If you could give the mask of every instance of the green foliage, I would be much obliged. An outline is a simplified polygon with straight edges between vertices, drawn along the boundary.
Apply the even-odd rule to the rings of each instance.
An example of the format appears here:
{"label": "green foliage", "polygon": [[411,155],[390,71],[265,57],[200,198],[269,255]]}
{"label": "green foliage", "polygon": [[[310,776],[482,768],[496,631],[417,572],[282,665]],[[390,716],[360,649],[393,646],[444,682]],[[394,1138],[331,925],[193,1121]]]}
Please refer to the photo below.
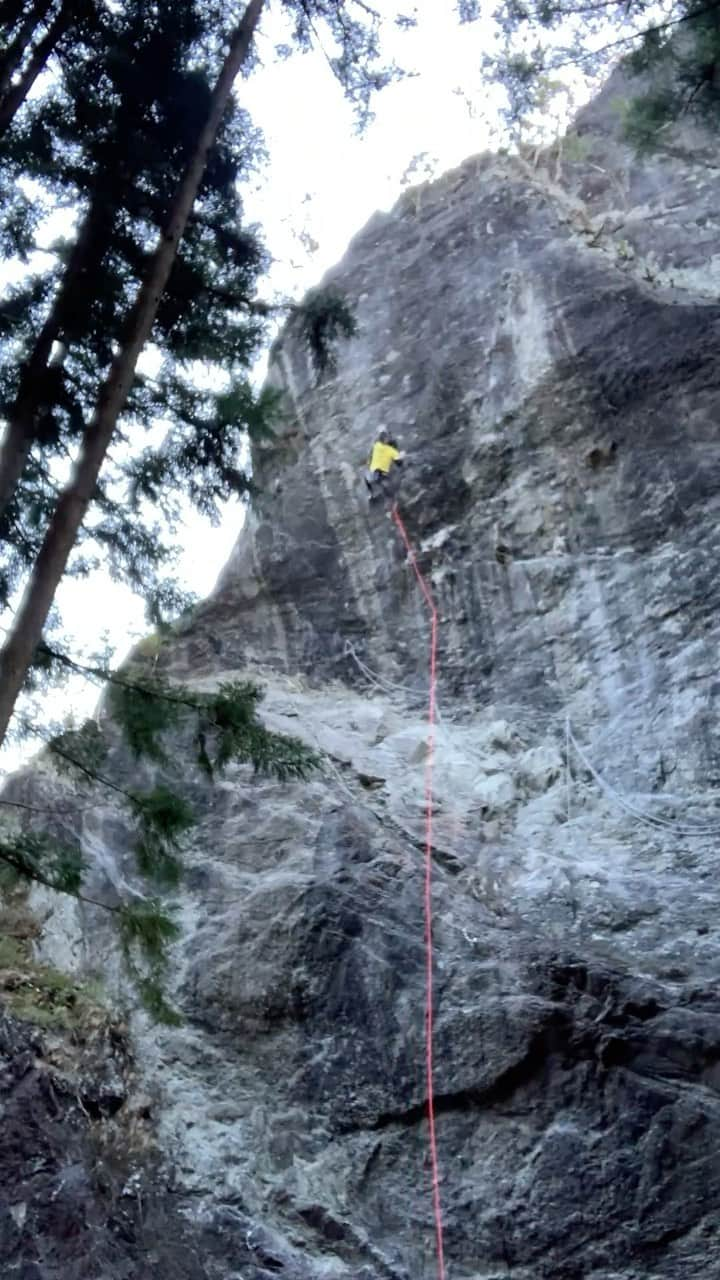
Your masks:
{"label": "green foliage", "polygon": [[671,123],[677,117],[677,106],[675,94],[660,91],[633,98],[629,103],[623,119],[623,134],[639,154],[647,153],[657,145],[660,131]]}
{"label": "green foliage", "polygon": [[28,962],[28,947],[24,942],[13,937],[6,936],[0,931],[0,970],[11,968],[19,968]]}
{"label": "green foliage", "polygon": [[107,1014],[96,985],[77,981],[50,965],[34,962],[28,946],[21,940],[0,934],[0,999],[14,1017],[47,1028],[77,1030],[107,1019]]}
{"label": "green foliage", "polygon": [[[72,56],[59,62],[43,93],[29,99],[0,152],[0,246],[27,256],[36,248],[21,193],[29,183],[47,198],[48,207],[74,208],[80,213],[76,235],[36,258],[35,274],[6,290],[0,306],[0,416],[23,422],[32,452],[12,501],[0,517],[0,537],[7,549],[0,581],[0,605],[18,588],[37,553],[57,495],[53,462],[73,450],[89,419],[115,349],[122,341],[132,299],[146,270],[149,246],[165,224],[169,203],[204,121],[228,26],[217,0],[162,0],[154,6],[131,0],[125,5],[91,6],[97,19],[73,45]],[[164,362],[158,380],[136,377],[121,426],[124,448],[107,463],[81,536],[82,557],[75,556],[74,572],[85,572],[95,560],[140,592],[157,595],[174,557],[165,530],[154,520],[143,484],[133,485],[133,462],[155,479],[156,505],[162,511],[184,496],[205,512],[248,487],[236,458],[246,430],[242,420],[230,421],[234,387],[243,384],[263,336],[263,325],[250,307],[265,258],[255,233],[242,228],[237,176],[254,165],[261,143],[245,113],[226,115],[157,317],[152,337]],[[154,470],[143,432],[161,418],[168,426]],[[216,375],[199,389],[191,367],[196,360],[215,367]]]}
{"label": "green foliage", "polygon": [[167,680],[160,674],[135,674],[131,668],[111,680],[109,697],[112,714],[118,722],[131,749],[137,758],[145,757],[160,763],[167,763],[167,750],[162,737],[183,724],[193,724],[197,765],[210,779],[234,760],[252,765],[256,772],[275,777],[282,781],[306,778],[319,762],[319,756],[298,739],[267,730],[256,717],[263,695],[262,690],[252,681],[224,682],[216,692],[201,693]]}
{"label": "green foliage", "polygon": [[193,594],[184,590],[172,579],[167,578],[155,583],[145,594],[145,616],[148,623],[154,626],[161,636],[167,636],[178,622],[188,617],[197,602]]}
{"label": "green foliage", "polygon": [[380,59],[380,13],[379,8],[359,0],[284,0],[283,5],[293,16],[295,45],[302,51],[318,43],[318,29],[326,28],[320,37],[321,46],[335,48],[329,59],[331,69],[342,86],[345,96],[355,110],[358,129],[362,130],[372,117],[371,102],[373,94],[403,75],[395,64],[384,65]]}
{"label": "green foliage", "polygon": [[[171,682],[161,673],[150,673],[135,661],[116,674],[100,666],[87,668],[47,649],[54,658],[74,670],[109,683],[109,707],[133,756],[165,766],[169,781],[156,783],[150,790],[125,789],[110,772],[108,741],[95,720],[53,738],[49,748],[59,771],[82,781],[88,788],[108,788],[128,808],[136,826],[135,853],[139,875],[165,890],[174,888],[180,880],[182,841],[194,824],[194,811],[184,795],[192,749],[199,770],[212,780],[233,761],[250,764],[256,773],[286,781],[306,778],[320,764],[320,757],[299,739],[267,730],[258,718],[263,690],[253,681],[227,682],[208,694]],[[83,890],[83,862],[79,850],[67,847],[46,833],[9,831],[0,836],[0,867],[21,883],[34,880],[113,912],[117,916],[124,959],[144,1007],[156,1019],[174,1024],[179,1018],[163,995],[168,946],[177,935],[177,926],[157,898],[137,898],[114,905],[86,899]],[[176,787],[171,783],[184,766]],[[176,759],[180,747],[182,764]]]}
{"label": "green foliage", "polygon": [[[165,226],[170,202],[206,117],[211,90],[238,14],[219,0],[134,0],[109,6],[73,0],[50,76],[27,98],[0,150],[0,254],[34,264],[26,278],[8,288],[0,304],[0,415],[21,426],[30,452],[21,481],[0,517],[0,538],[7,546],[0,577],[0,607],[19,588],[37,554],[57,497],[57,464],[77,447],[126,327],[133,298],[146,271],[149,249]],[[226,113],[154,324],[153,341],[162,361],[157,378],[137,374],[119,427],[123,448],[109,455],[69,571],[80,575],[97,563],[150,598],[150,617],[166,619],[173,592],[161,583],[172,573],[173,549],[165,537],[183,499],[213,519],[224,501],[251,492],[251,484],[238,459],[245,437],[266,433],[266,397],[254,395],[247,374],[264,338],[267,312],[254,296],[267,259],[254,228],[243,228],[238,178],[252,173],[264,155],[261,137],[238,106]],[[282,0],[294,24],[294,46],[303,50],[322,38],[330,63],[361,120],[369,119],[370,95],[401,73],[380,58],[380,16],[362,0]],[[324,307],[311,297],[302,323],[319,372],[333,368],[335,341],[355,331],[343,301],[332,297]],[[38,255],[43,215],[59,207],[78,211],[77,228]],[[0,64],[23,26],[19,19],[0,33]],[[163,442],[149,446],[145,431],[160,420],[168,427]],[[196,378],[197,361],[214,371],[214,377]],[[164,525],[152,519],[153,509],[167,518]],[[413,23],[399,13],[400,26]]]}
{"label": "green foliage", "polygon": [[[210,95],[237,13],[218,0],[131,0],[116,5],[72,0],[69,23],[55,42],[53,68],[17,110],[0,148],[0,259],[29,264],[26,277],[7,287],[0,302],[0,419],[21,427],[27,451],[22,478],[0,516],[0,609],[22,586],[43,542],[58,496],[58,480],[85,432],[113,358],[124,339],[134,297],[207,113]],[[237,107],[226,112],[152,332],[161,367],[156,377],[138,374],[84,523],[69,572],[85,576],[97,563],[147,596],[150,615],[161,629],[169,612],[187,607],[168,571],[174,552],[168,540],[185,500],[213,519],[224,501],[252,491],[239,459],[245,440],[271,436],[277,401],[272,392],[255,395],[248,373],[263,340],[268,313],[254,296],[266,258],[254,229],[243,229],[239,178],[254,170],[263,148],[249,118]],[[268,732],[257,718],[260,690],[242,682],[202,696],[136,671],[111,680],[110,708],[133,755],[173,771],[168,736],[193,740],[198,766],[210,778],[235,759],[277,779],[304,778],[319,760],[300,740]],[[49,749],[57,768],[85,786],[109,788],[136,820],[138,866],[143,875],[166,886],[177,883],[180,845],[193,817],[179,787],[156,785],[146,792],[126,790],[109,767],[108,743],[98,725],[90,721],[54,736]],[[323,28],[330,61],[361,122],[368,120],[370,95],[400,73],[379,59],[379,14],[362,0],[282,0],[295,25],[294,46],[307,49]],[[117,913],[125,953],[147,1007],[158,1016],[175,1018],[162,997],[164,957],[175,928],[156,900],[96,905]],[[7,874],[83,898],[83,864],[79,852],[36,829],[34,816],[25,831],[0,838],[0,865]],[[294,312],[318,373],[333,370],[337,343],[357,332],[351,309],[335,290],[317,290]],[[0,31],[0,72],[20,73],[43,31],[42,22],[21,37],[26,6],[11,0]],[[33,675],[36,687],[80,666],[40,646]],[[76,228],[48,248],[40,239],[46,215],[60,208],[77,213]],[[160,421],[167,427],[161,444],[145,433]],[[198,361],[213,375],[197,379]]]}
{"label": "green foliage", "polygon": [[[257,719],[257,710],[263,695],[259,687],[251,682],[223,683],[216,693],[203,696],[199,703],[201,710],[198,738],[198,763],[211,776],[233,760],[251,764],[257,773],[275,777],[281,781],[306,778],[319,764],[319,756],[297,738],[267,731]],[[213,759],[208,753],[208,742],[212,743]]]}
{"label": "green foliage", "polygon": [[119,925],[121,942],[126,951],[131,952],[136,949],[149,964],[156,965],[163,963],[167,946],[179,937],[179,928],[157,899],[139,899],[122,905],[119,909]]}
{"label": "green foliage", "polygon": [[633,100],[626,119],[626,136],[641,152],[657,146],[661,130],[686,114],[692,114],[714,129],[720,126],[720,8],[684,2],[678,7],[676,25],[683,24],[678,33],[673,27],[650,29],[644,33],[638,45],[627,58],[625,64],[632,73],[651,76],[651,83],[644,93]]}
{"label": "green foliage", "polygon": [[77,896],[81,888],[85,866],[80,850],[56,841],[51,835],[28,832],[0,831],[0,861],[15,872],[23,880],[36,881],[59,892]]}
{"label": "green foliage", "polygon": [[274,433],[273,429],[280,416],[283,397],[280,389],[268,386],[262,388],[259,393],[255,393],[248,383],[237,383],[217,399],[224,421],[242,422],[251,442],[261,441],[272,437]]}
{"label": "green foliage", "polygon": [[182,1026],[182,1017],[166,998],[161,976],[138,975],[136,979],[136,986],[139,993],[142,1005],[145,1010],[155,1022],[168,1026]]}
{"label": "green foliage", "polygon": [[121,944],[128,969],[133,975],[144,1008],[155,1020],[168,1025],[178,1025],[182,1020],[163,995],[163,982],[167,965],[167,949],[179,935],[179,928],[157,899],[142,899],[123,904],[119,911],[119,927]]}
{"label": "green foliage", "polygon": [[160,736],[176,726],[184,711],[182,702],[173,691],[169,683],[159,676],[147,677],[139,676],[131,682],[120,679],[110,681],[108,696],[111,714],[121,727],[127,744],[136,758],[146,757],[159,763],[165,762],[167,756],[160,740]]}
{"label": "green foliage", "polygon": [[352,310],[343,295],[334,287],[311,290],[301,305],[293,309],[298,320],[300,335],[308,349],[318,377],[335,370],[337,359],[337,345],[340,339],[349,339],[357,334],[357,323]]}
{"label": "green foliage", "polygon": [[193,811],[183,798],[166,786],[158,785],[150,793],[130,792],[130,798],[141,833],[135,846],[138,868],[142,875],[164,887],[175,887],[180,879],[180,868],[177,853],[181,836],[192,827],[194,820]]}
{"label": "green foliage", "polygon": [[486,68],[507,91],[507,120],[513,130],[523,126],[541,106],[544,79],[557,71],[567,82],[581,74],[589,87],[619,63],[632,75],[645,77],[646,84],[631,104],[626,120],[626,136],[641,151],[657,145],[664,127],[691,112],[713,127],[720,125],[720,6],[697,0],[673,0],[660,11],[641,0],[625,3],[620,0],[599,4],[593,0],[504,0],[496,14],[503,53],[485,58]]}
{"label": "green foliage", "polygon": [[100,727],[95,720],[87,720],[78,730],[69,730],[50,739],[47,746],[55,760],[58,771],[79,775],[96,774],[104,765],[108,752],[107,743]]}
{"label": "green foliage", "polygon": [[142,638],[136,646],[135,653],[141,658],[155,659],[158,656],[166,639],[167,638],[159,629]]}
{"label": "green foliage", "polygon": [[656,28],[648,28],[639,36],[636,46],[627,54],[625,62],[628,69],[637,75],[643,75],[656,69],[661,63],[670,59],[670,46],[663,31]]}
{"label": "green foliage", "polygon": [[194,819],[192,811],[184,801],[167,787],[159,785],[151,793],[135,793],[135,801],[143,822],[149,831],[154,831],[165,839],[175,840],[192,826]]}
{"label": "green foliage", "polygon": [[[121,947],[128,971],[134,980],[143,1004],[152,1015],[162,1021],[175,1024],[180,1020],[163,996],[162,988],[167,966],[167,948],[178,937],[178,927],[157,899],[138,898],[105,908],[117,917]],[[26,831],[0,833],[0,863],[16,874],[18,883],[38,882],[56,891],[88,901],[82,891],[83,876],[86,869],[79,851],[59,844],[49,836]],[[147,872],[152,878],[174,882],[178,879],[167,874],[167,865],[171,860],[170,845],[192,820],[189,811],[169,794],[159,788],[149,795],[140,797],[137,805],[143,834],[139,843],[148,861]],[[31,1016],[27,1011],[18,1010],[18,1016]],[[103,902],[89,900],[103,908]],[[0,949],[0,968],[3,961]]]}
{"label": "green foliage", "polygon": [[221,504],[231,497],[242,497],[252,491],[252,485],[244,470],[238,466],[238,456],[246,438],[257,438],[271,431],[269,419],[274,401],[268,394],[255,394],[247,378],[235,376],[226,390],[213,396],[176,380],[172,383],[156,384],[154,391],[158,412],[162,411],[159,401],[164,398],[166,410],[174,415],[174,424],[160,446],[145,450],[126,464],[125,474],[129,483],[132,503],[151,502],[172,516],[176,494],[183,492],[200,512],[214,521],[218,518]]}
{"label": "green foliage", "polygon": [[23,882],[23,877],[16,867],[0,860],[0,895],[6,896],[13,893]]}
{"label": "green foliage", "polygon": [[566,135],[562,142],[562,150],[563,158],[569,163],[579,163],[585,159],[589,149],[589,145],[586,138],[570,130]]}

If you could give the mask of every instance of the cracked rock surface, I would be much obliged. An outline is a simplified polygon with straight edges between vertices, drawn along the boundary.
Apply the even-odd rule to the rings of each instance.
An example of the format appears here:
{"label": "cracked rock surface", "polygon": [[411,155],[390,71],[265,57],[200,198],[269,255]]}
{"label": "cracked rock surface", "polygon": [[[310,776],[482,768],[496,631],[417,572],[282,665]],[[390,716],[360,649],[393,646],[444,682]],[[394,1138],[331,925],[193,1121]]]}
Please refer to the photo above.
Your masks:
{"label": "cracked rock surface", "polygon": [[3,1277],[9,1280],[142,1280],[171,1275],[187,1280],[204,1274],[200,1233],[189,1229],[177,1210],[153,1147],[143,1101],[132,1089],[126,1041],[118,1028],[110,1028],[92,1044],[37,1030],[5,1014],[0,1015],[0,1103],[3,1141],[0,1145],[0,1253]]}
{"label": "cracked rock surface", "polygon": [[[720,248],[704,146],[689,139],[644,165],[630,164],[605,96],[579,122],[583,157],[476,158],[370,221],[331,277],[357,306],[360,335],[341,351],[336,374],[317,385],[291,326],[276,346],[270,379],[286,396],[279,436],[255,457],[260,494],[216,591],[157,659],[163,671],[203,687],[250,673],[266,686],[266,723],[301,736],[325,753],[322,771],[305,784],[258,781],[238,767],[217,784],[187,783],[200,819],[188,850],[175,969],[184,1027],[160,1032],[136,1018],[133,1052],[153,1102],[154,1136],[174,1204],[194,1245],[183,1253],[186,1275],[211,1280],[414,1280],[436,1274],[425,1125],[423,876],[428,614],[393,524],[365,499],[361,467],[380,424],[396,431],[409,455],[400,499],[402,515],[439,609],[439,654],[434,782],[435,1091],[448,1274],[455,1280],[683,1280],[720,1273],[720,1040],[718,639],[720,307],[706,284]],[[94,894],[132,875],[128,832],[111,805],[79,810],[73,825],[91,860]],[[48,923],[44,947],[76,969],[113,960],[105,923],[87,914]],[[70,783],[27,774],[15,787],[68,789]],[[117,771],[130,778],[133,764],[117,752]],[[646,278],[651,253],[663,278]]]}

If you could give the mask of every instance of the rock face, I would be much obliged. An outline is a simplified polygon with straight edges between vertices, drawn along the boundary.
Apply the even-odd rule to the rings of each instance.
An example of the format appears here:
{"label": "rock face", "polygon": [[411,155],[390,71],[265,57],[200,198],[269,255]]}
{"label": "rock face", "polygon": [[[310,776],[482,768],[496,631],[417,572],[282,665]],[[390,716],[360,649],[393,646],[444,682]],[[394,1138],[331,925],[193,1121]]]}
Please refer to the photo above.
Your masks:
{"label": "rock face", "polygon": [[134,1106],[129,1079],[127,1046],[117,1029],[83,1044],[55,1035],[43,1035],[29,1025],[2,1014],[0,1018],[0,1103],[4,1136],[0,1150],[0,1252],[3,1276],[20,1280],[84,1280],[89,1276],[112,1280],[148,1280],[161,1274],[186,1279],[203,1274],[197,1234],[188,1228],[158,1174],[159,1162],[149,1157],[151,1123]]}
{"label": "rock face", "polygon": [[[716,445],[720,381],[716,177],[699,140],[683,136],[642,167],[619,144],[606,96],[580,120],[574,142],[536,160],[482,157],[407,197],[359,234],[332,279],[356,302],[360,335],[341,351],[336,374],[317,385],[292,327],[276,346],[271,378],[286,400],[278,438],[255,458],[260,495],[216,592],[157,660],[169,674],[207,686],[242,672],[263,678],[268,724],[300,735],[325,752],[325,769],[308,783],[257,782],[239,768],[214,787],[188,781],[200,819],[187,854],[176,991],[186,1025],[161,1032],[136,1019],[134,1049],[153,1103],[162,1167],[197,1254],[187,1251],[187,1275],[213,1279],[414,1280],[436,1274],[425,1118],[423,860],[429,616],[394,524],[366,502],[361,469],[378,426],[395,430],[408,454],[399,508],[438,606],[439,638],[434,794],[435,1093],[447,1270],[453,1280],[639,1280],[720,1274],[720,1127],[718,601],[720,459]],[[76,829],[93,864],[93,894],[129,875],[128,833],[111,807],[77,808]],[[45,948],[79,968],[105,963],[114,945],[101,920],[82,915],[47,927]]]}

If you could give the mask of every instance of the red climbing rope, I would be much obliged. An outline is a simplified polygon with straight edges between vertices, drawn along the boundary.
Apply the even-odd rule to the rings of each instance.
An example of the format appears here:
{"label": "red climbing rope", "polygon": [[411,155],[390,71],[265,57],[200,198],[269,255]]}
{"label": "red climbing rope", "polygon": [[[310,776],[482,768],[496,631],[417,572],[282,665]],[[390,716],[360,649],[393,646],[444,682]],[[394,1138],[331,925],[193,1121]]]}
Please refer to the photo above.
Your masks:
{"label": "red climbing rope", "polygon": [[425,918],[426,1001],[425,1022],[426,1048],[427,1107],[437,1254],[438,1280],[445,1280],[443,1233],[435,1123],[433,1073],[433,954],[432,931],[432,859],[433,837],[433,779],[436,697],[437,611],[431,592],[419,567],[405,527],[396,504],[392,509],[392,517],[398,529],[430,614],[430,670],[428,716],[428,733],[425,778],[425,827],[426,835],[424,896]]}

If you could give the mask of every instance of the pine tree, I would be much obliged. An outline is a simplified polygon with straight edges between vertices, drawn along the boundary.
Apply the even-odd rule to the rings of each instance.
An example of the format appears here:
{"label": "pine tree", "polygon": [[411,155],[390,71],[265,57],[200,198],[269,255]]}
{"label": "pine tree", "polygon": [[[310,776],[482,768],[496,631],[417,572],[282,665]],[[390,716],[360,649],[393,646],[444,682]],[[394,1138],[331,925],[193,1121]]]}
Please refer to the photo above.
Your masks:
{"label": "pine tree", "polygon": [[[0,171],[15,180],[28,177],[80,211],[75,241],[59,248],[54,268],[18,286],[0,310],[0,394],[8,421],[0,467],[1,526],[9,553],[0,571],[0,590],[7,597],[32,565],[23,600],[0,658],[0,741],[8,724],[18,691],[35,664],[56,665],[41,639],[57,585],[75,547],[106,546],[133,581],[163,564],[154,531],[136,518],[148,501],[166,513],[179,491],[205,509],[248,484],[235,462],[240,433],[267,430],[267,405],[252,394],[245,372],[262,336],[265,308],[254,299],[255,280],[263,259],[255,237],[238,230],[237,174],[251,161],[255,139],[247,121],[229,103],[238,68],[251,62],[253,37],[266,0],[250,0],[238,26],[228,32],[222,8],[185,0],[151,6],[131,0],[122,6],[98,6],[103,38],[74,43],[67,58],[60,38],[52,49],[61,74],[37,105],[28,99],[14,113],[0,153]],[[227,685],[204,697],[136,671],[109,674],[98,667],[97,675],[110,679],[112,711],[132,750],[166,766],[164,734],[190,733],[198,769],[210,779],[236,759],[279,779],[303,778],[319,761],[300,741],[267,733],[257,717],[260,692],[252,683]],[[177,879],[183,839],[193,821],[180,780],[142,793],[122,786],[103,768],[107,746],[94,723],[56,736],[48,746],[53,758],[92,786],[109,787],[133,816],[138,870],[164,893]],[[379,65],[378,16],[361,0],[285,0],[300,48],[311,44],[321,22],[336,42],[335,70],[362,121],[368,117],[370,96],[396,73]],[[124,954],[146,1004],[159,1016],[170,1017],[161,982],[174,926],[159,896],[132,903],[97,903],[117,915]],[[77,849],[63,847],[51,832],[33,825],[0,837],[0,860],[20,875],[82,898],[84,869]],[[317,293],[295,314],[320,374],[331,371],[334,343],[355,328],[343,299]],[[0,241],[23,257],[32,249],[32,232],[23,221],[28,208],[21,189],[0,205]],[[182,370],[211,354],[230,376],[222,392],[202,394]],[[23,18],[37,17],[16,67],[29,66],[39,29],[51,10],[6,2],[18,39]],[[172,427],[161,448],[127,453],[138,427],[166,418]],[[159,379],[137,376],[137,358],[151,333],[166,358]],[[56,462],[69,454],[76,459],[72,479],[59,491]],[[226,54],[214,91],[210,92],[208,72]],[[126,453],[120,459],[107,452],[118,440]]]}
{"label": "pine tree", "polygon": [[[168,181],[181,172],[207,107],[209,91],[203,77],[188,67],[205,26],[194,2],[156,7],[151,21],[144,5],[127,6],[99,47],[70,59],[61,90],[30,111],[14,136],[5,167],[17,178],[37,180],[60,201],[78,203],[83,211],[76,241],[59,253],[58,269],[15,289],[0,312],[0,334],[5,357],[0,377],[8,425],[0,455],[0,514],[7,509],[34,444],[41,447],[44,462],[65,451],[82,432],[127,320],[127,299],[147,268],[149,226],[161,227],[167,215]],[[253,237],[236,231],[240,212],[234,185],[239,165],[250,159],[255,140],[249,128],[244,137],[221,138],[213,170],[207,177],[202,214],[191,227],[154,334],[169,357],[179,362],[210,357],[213,337],[221,357],[247,354],[260,327],[220,321],[249,298],[263,257]],[[184,343],[182,313],[210,304],[208,341],[198,343],[198,326]],[[161,395],[155,405],[147,391],[130,409],[145,423],[166,410]],[[5,523],[0,534],[13,543],[14,525]],[[212,272],[219,270],[218,286],[207,297]],[[87,83],[96,86],[89,101]],[[27,348],[18,362],[20,342]]]}
{"label": "pine tree", "polygon": [[225,62],[208,105],[206,117],[171,206],[165,226],[135,302],[126,320],[123,341],[100,391],[95,412],[83,435],[72,479],[60,494],[9,636],[0,653],[0,741],[4,738],[17,698],[41,637],[50,608],[95,490],[120,415],[130,394],[138,358],[151,332],[184,233],[238,73],[249,54],[264,0],[250,0],[242,20],[233,34]]}
{"label": "pine tree", "polygon": [[[641,149],[660,144],[664,127],[690,113],[714,129],[720,122],[720,3],[701,0],[674,0],[660,12],[640,0],[597,4],[590,0],[506,0],[497,12],[502,53],[484,58],[488,74],[500,81],[507,94],[507,120],[514,128],[531,118],[549,85],[558,85],[558,80],[570,67],[592,85],[619,63],[631,75],[650,75],[628,105],[625,121],[625,136]],[[478,5],[467,4],[465,17],[470,20],[478,16]]]}
{"label": "pine tree", "polygon": [[99,7],[90,0],[59,0],[54,5],[52,0],[36,0],[23,10],[20,5],[10,4],[0,7],[0,21],[2,21],[2,8],[9,10],[7,22],[3,23],[3,42],[0,46],[0,139],[5,134],[52,55],[58,52],[63,43],[76,42],[98,28],[95,21]]}
{"label": "pine tree", "polygon": [[[148,224],[162,226],[168,206],[167,177],[180,172],[208,104],[209,90],[198,68],[185,69],[196,55],[198,36],[205,30],[192,4],[172,5],[148,20],[144,4],[125,9],[121,31],[114,30],[109,71],[104,70],[109,54],[95,50],[69,67],[62,95],[29,107],[4,159],[20,174],[42,183],[62,202],[78,198],[86,208],[75,244],[59,247],[57,268],[14,289],[0,310],[0,391],[9,422],[0,456],[0,496],[7,499],[0,532],[6,548],[0,573],[0,604],[7,601],[36,557],[58,495],[55,458],[62,460],[82,433],[127,321],[127,302],[148,261]],[[135,379],[123,428],[126,449],[121,462],[109,466],[94,496],[96,516],[84,536],[91,548],[74,566],[80,573],[103,548],[112,559],[113,571],[135,586],[157,587],[166,551],[155,520],[143,517],[148,492],[137,481],[137,456],[128,455],[131,442],[142,452],[142,429],[159,419],[169,422],[171,437],[154,460],[143,453],[143,466],[163,488],[164,509],[172,509],[173,497],[191,480],[192,493],[207,511],[232,494],[245,492],[249,483],[235,463],[245,427],[262,430],[266,404],[251,395],[246,373],[263,331],[263,319],[250,305],[264,257],[256,237],[242,230],[235,180],[241,166],[253,160],[257,138],[243,116],[224,128],[156,322],[154,338],[165,359],[159,379]],[[222,392],[195,392],[183,373],[195,359],[219,364],[228,385]],[[184,476],[169,464],[170,455],[186,463],[196,436],[196,456]],[[98,86],[91,113],[87,98],[87,81]],[[11,225],[20,225],[23,209],[17,209]],[[27,354],[18,361],[24,340]]]}
{"label": "pine tree", "polygon": [[[166,185],[159,223],[163,228],[154,256],[135,250],[139,276],[144,279],[133,308],[123,311],[116,278],[106,280],[108,291],[98,299],[97,342],[104,343],[106,377],[94,396],[95,409],[88,423],[83,392],[99,361],[88,370],[87,349],[78,343],[77,369],[71,377],[72,346],[65,342],[66,301],[74,292],[63,288],[25,368],[39,355],[32,379],[25,377],[31,405],[29,410],[20,385],[10,411],[4,451],[10,490],[15,486],[8,510],[16,521],[28,511],[28,497],[16,481],[19,467],[26,484],[32,446],[42,442],[42,465],[30,472],[43,483],[35,509],[42,513],[36,530],[5,525],[5,536],[14,544],[15,570],[5,574],[10,589],[27,564],[34,565],[15,623],[0,656],[0,739],[4,734],[59,583],[80,535],[88,508],[98,495],[110,505],[112,497],[100,479],[121,413],[142,408],[155,416],[177,397],[177,382],[169,395],[166,381],[157,396],[135,378],[137,359],[154,326],[162,332],[163,318],[179,319],[169,302],[174,282],[188,284],[182,256],[176,261],[180,238],[187,232],[184,244],[192,247],[194,233],[201,247],[207,249],[207,233],[215,230],[212,217],[190,216],[197,195],[212,177],[221,155],[217,140],[238,69],[248,59],[264,0],[252,0],[231,39],[228,55],[213,95],[203,100],[205,123],[192,149],[176,153],[188,166],[170,207],[172,184]],[[368,94],[389,75],[371,70],[378,53],[374,18],[368,24],[365,5],[287,2],[297,19],[298,39],[302,45],[311,38],[314,19],[323,18],[338,37],[337,69],[360,113],[367,110]],[[219,498],[242,487],[244,479],[228,462],[229,449],[216,447],[220,432],[213,423],[190,450],[201,471],[206,455]],[[352,326],[335,299],[325,321],[315,305],[307,323],[308,340],[315,351],[327,350],[326,337]],[[63,448],[81,433],[72,481],[56,498],[47,459],[51,446]],[[176,322],[169,332],[192,350],[192,338],[217,345],[206,311],[199,327]],[[86,219],[70,274],[71,284],[85,244],[108,244],[111,257],[123,229],[109,236],[86,236]],[[236,302],[244,326],[258,339],[260,326],[247,298]],[[148,478],[157,485],[157,463],[147,459],[133,494],[147,493]],[[114,194],[103,209],[107,220],[125,215],[125,209]],[[31,288],[28,311],[44,302],[45,290]],[[58,362],[48,357],[49,337],[64,351]],[[133,54],[131,104],[138,84],[137,57]],[[137,17],[140,37],[147,38],[145,8]],[[228,289],[215,292],[230,317]],[[98,169],[109,185],[118,165]],[[48,379],[52,390],[52,412],[45,414]],[[225,264],[230,256],[226,237],[220,239]],[[253,341],[245,341],[245,363],[252,355]],[[349,11],[355,6],[366,20],[357,22]],[[38,442],[38,432],[47,421],[47,438]],[[178,466],[169,466],[164,475],[178,477]],[[185,387],[181,397],[187,406],[193,394]],[[119,350],[113,354],[112,335],[118,333]],[[214,432],[213,449],[203,447]],[[238,173],[230,160],[231,180]],[[173,31],[179,25],[173,7]],[[82,94],[73,99],[82,110]],[[167,9],[153,11],[167,18]],[[172,356],[181,353],[170,343]],[[191,426],[203,425],[197,416]],[[157,141],[155,130],[146,133]]]}

